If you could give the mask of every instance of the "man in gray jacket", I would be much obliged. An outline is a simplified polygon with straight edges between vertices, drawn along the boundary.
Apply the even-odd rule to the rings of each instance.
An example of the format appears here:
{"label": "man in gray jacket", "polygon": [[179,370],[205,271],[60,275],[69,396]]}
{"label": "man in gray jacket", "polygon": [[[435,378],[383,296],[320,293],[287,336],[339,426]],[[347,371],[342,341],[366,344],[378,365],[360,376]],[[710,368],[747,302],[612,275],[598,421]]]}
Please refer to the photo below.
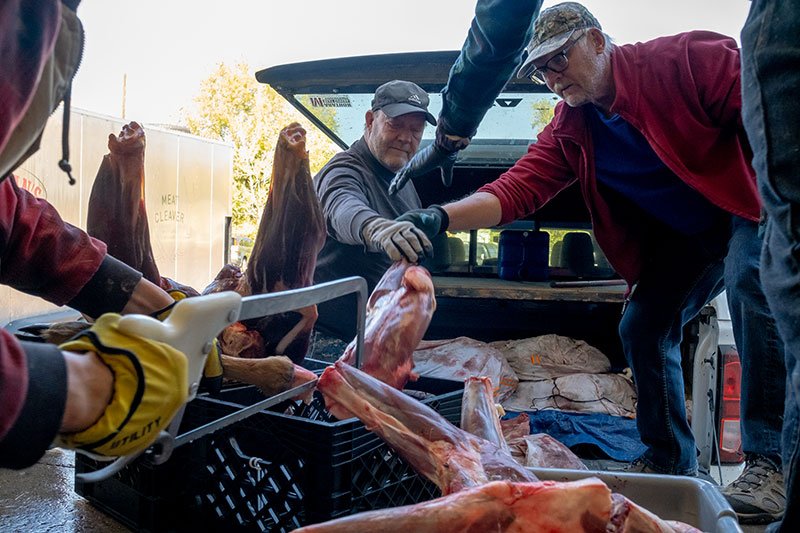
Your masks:
{"label": "man in gray jacket", "polygon": [[[364,135],[347,150],[333,157],[314,178],[315,189],[320,200],[327,228],[326,242],[318,257],[315,275],[315,284],[350,276],[361,276],[365,278],[371,291],[392,262],[405,259],[416,263],[433,247],[425,234],[411,223],[393,220],[408,210],[422,208],[419,196],[411,183],[393,197],[388,194],[389,184],[397,171],[405,165],[418,150],[426,123],[436,124],[435,118],[428,112],[429,97],[423,89],[409,81],[395,80],[382,85],[376,90],[370,110],[366,111]],[[354,298],[343,297],[319,306],[318,330],[348,341],[355,335],[355,311]]]}

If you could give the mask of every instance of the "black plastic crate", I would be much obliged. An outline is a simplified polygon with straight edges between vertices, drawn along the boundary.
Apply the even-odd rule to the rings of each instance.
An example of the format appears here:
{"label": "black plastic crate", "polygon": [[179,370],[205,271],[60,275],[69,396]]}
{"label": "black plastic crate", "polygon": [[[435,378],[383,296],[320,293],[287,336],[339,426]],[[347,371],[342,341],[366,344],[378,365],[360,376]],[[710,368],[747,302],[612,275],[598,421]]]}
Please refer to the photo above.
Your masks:
{"label": "black plastic crate", "polygon": [[[142,531],[289,531],[300,526],[362,511],[418,503],[441,495],[436,486],[418,475],[404,460],[376,435],[367,431],[358,419],[338,421],[327,413],[321,395],[316,391],[310,406],[298,401],[285,402],[269,411],[262,411],[218,431],[175,449],[168,462],[157,466],[144,459],[138,459],[111,478],[97,483],[82,483],[76,479],[75,491],[96,506],[131,528]],[[225,389],[217,399],[200,396],[188,405],[182,423],[181,434],[264,399],[252,386]],[[407,384],[407,389],[425,392],[428,397],[422,401],[455,424],[459,423],[463,391],[463,383],[421,377],[417,382]],[[76,473],[96,470],[103,465],[78,453],[76,457]],[[306,361],[311,369],[319,368],[323,363]]]}

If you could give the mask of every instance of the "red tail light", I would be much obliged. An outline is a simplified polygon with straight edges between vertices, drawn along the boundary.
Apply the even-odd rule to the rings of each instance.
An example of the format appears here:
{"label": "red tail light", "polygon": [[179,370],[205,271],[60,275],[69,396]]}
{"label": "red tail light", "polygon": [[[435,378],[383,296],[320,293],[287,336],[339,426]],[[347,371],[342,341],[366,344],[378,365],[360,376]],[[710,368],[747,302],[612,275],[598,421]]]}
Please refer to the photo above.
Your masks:
{"label": "red tail light", "polygon": [[720,410],[719,445],[719,457],[721,463],[741,463],[744,459],[741,436],[740,421],[741,375],[741,366],[738,353],[734,348],[730,348],[723,355],[722,361],[723,365],[722,380],[722,400]]}

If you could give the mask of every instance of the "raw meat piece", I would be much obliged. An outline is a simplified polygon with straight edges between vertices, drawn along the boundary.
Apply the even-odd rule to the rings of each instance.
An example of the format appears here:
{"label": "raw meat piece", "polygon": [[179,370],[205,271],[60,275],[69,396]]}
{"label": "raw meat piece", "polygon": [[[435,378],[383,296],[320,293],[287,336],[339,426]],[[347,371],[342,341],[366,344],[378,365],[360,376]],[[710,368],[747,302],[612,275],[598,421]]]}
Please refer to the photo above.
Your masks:
{"label": "raw meat piece", "polygon": [[[526,434],[522,437],[507,441],[503,433],[496,408],[491,396],[491,384],[488,378],[473,378],[466,380],[462,408],[461,425],[462,429],[491,442],[508,451],[515,460],[523,466],[530,467],[573,469],[586,470],[585,466],[576,455],[563,444],[546,434],[527,435],[530,426],[523,428]],[[521,421],[528,425],[527,415],[513,425],[506,425],[517,433],[522,433]]]}
{"label": "raw meat piece", "polygon": [[[263,211],[250,261],[244,274],[234,265],[225,265],[203,294],[232,290],[244,295],[269,293],[305,287],[312,284],[317,255],[325,240],[325,226],[320,206],[312,185],[305,142],[305,130],[297,123],[292,123],[281,131],[276,148],[269,195]],[[272,355],[287,355],[297,364],[305,358],[317,312],[316,306],[312,305],[303,309],[253,320],[229,328],[219,337],[225,353],[242,357],[262,357]],[[261,342],[254,338],[254,334],[261,336]]]}
{"label": "raw meat piece", "polygon": [[677,522],[666,522],[622,496],[614,493],[599,479],[590,477],[582,480],[567,482],[545,481],[527,483],[500,481],[489,483],[419,504],[366,512],[298,529],[296,533],[487,533],[529,533],[536,532],[559,533],[653,533],[700,532],[693,527]]}
{"label": "raw meat piece", "polygon": [[93,185],[87,208],[87,233],[107,244],[109,254],[142,273],[146,279],[158,285],[161,281],[152,250],[145,204],[144,162],[145,132],[137,122],[131,122],[123,127],[119,135],[110,134],[108,140],[109,154],[104,156]]}
{"label": "raw meat piece", "polygon": [[519,380],[501,352],[486,343],[466,337],[460,337],[452,339],[427,341],[420,342],[413,355],[415,372],[422,376],[461,381],[473,376],[488,376],[492,382],[495,401],[501,402],[509,397],[515,390]]}
{"label": "raw meat piece", "polygon": [[530,420],[527,413],[521,413],[517,416],[509,419],[501,420],[500,424],[505,440],[509,442],[518,438],[521,438],[530,434]]}
{"label": "raw meat piece", "polygon": [[250,295],[249,287],[244,276],[239,267],[231,264],[225,264],[212,282],[203,290],[203,294],[208,294],[225,291],[233,291],[238,293],[243,296]]}
{"label": "raw meat piece", "polygon": [[[425,268],[411,264],[406,261],[399,261],[392,264],[375,287],[367,303],[363,355],[361,370],[389,385],[401,390],[409,380],[416,380],[418,376],[412,370],[414,366],[412,355],[427,329],[436,306],[431,276]],[[355,365],[356,338],[348,346],[340,360],[351,365]]]}
{"label": "raw meat piece", "polygon": [[515,439],[508,442],[511,455],[522,465],[528,467],[588,470],[584,464],[569,448],[556,439],[544,433],[538,433]]}
{"label": "raw meat piece", "polygon": [[461,429],[495,444],[504,450],[509,451],[502,431],[496,406],[493,399],[491,380],[486,377],[470,377],[465,382],[460,424]]}
{"label": "raw meat piece", "polygon": [[[313,372],[292,363],[290,359],[284,356],[274,356],[261,359],[253,359],[239,358],[222,355],[221,360],[225,378],[239,381],[245,383],[255,385],[265,396],[269,397],[300,385],[308,381],[316,380],[317,376]],[[306,403],[310,402],[313,393],[313,389],[302,398]]]}
{"label": "raw meat piece", "polygon": [[369,431],[373,431],[381,437],[421,474],[431,480],[446,494],[495,480],[535,481],[536,477],[517,463],[508,453],[492,443],[455,427],[435,411],[388,385],[338,360],[334,365],[326,368],[320,379],[317,387],[324,396],[328,410],[339,419],[358,417]]}

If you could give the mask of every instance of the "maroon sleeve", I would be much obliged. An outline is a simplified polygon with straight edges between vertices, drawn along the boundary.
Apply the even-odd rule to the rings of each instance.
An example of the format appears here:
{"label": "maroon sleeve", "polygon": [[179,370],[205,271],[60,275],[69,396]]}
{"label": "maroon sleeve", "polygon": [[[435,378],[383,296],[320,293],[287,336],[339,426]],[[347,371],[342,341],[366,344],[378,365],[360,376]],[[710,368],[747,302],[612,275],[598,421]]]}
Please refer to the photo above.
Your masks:
{"label": "maroon sleeve", "polygon": [[51,205],[18,188],[12,179],[5,179],[0,184],[0,268],[0,282],[32,295],[39,296],[58,305],[64,305],[76,296],[97,271],[106,255],[106,244],[89,236],[83,231],[63,221]]}
{"label": "maroon sleeve", "polygon": [[60,19],[60,6],[57,0],[3,0],[0,4],[0,150],[2,150],[30,103],[46,60],[51,53],[56,40]]}
{"label": "maroon sleeve", "polygon": [[558,193],[577,179],[566,159],[560,144],[553,135],[554,125],[559,120],[560,112],[565,111],[563,102],[557,106],[554,119],[541,131],[536,141],[530,145],[526,154],[516,162],[514,166],[504,173],[496,180],[478,189],[479,192],[487,192],[497,197],[501,203],[502,214],[500,224],[505,224],[524,217],[539,209]]}
{"label": "maroon sleeve", "polygon": [[0,329],[0,468],[25,468],[35,463],[50,446],[60,428],[66,403],[67,379],[66,366],[63,356],[56,346],[48,344],[20,343],[8,332]]}
{"label": "maroon sleeve", "polygon": [[687,41],[687,53],[693,81],[702,106],[711,121],[716,125],[744,131],[741,112],[742,106],[741,71],[740,52],[735,39],[706,32],[691,32]]}

